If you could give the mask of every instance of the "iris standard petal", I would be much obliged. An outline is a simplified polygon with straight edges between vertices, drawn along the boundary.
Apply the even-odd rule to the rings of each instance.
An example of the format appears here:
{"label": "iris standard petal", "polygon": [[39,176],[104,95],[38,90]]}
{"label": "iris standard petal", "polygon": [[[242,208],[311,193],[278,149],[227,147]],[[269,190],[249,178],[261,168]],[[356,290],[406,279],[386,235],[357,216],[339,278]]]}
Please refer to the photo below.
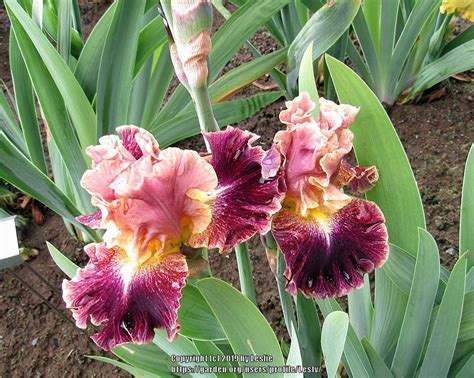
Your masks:
{"label": "iris standard petal", "polygon": [[288,279],[287,288],[288,292],[294,296],[299,288],[305,295],[320,298],[339,296],[344,295],[363,284],[363,274],[368,273],[382,265],[388,257],[388,238],[383,215],[375,203],[358,199],[352,199],[346,206],[334,213],[318,210],[312,211],[309,216],[303,217],[288,209],[281,210],[274,219],[272,233],[285,257],[287,267],[284,275]]}
{"label": "iris standard petal", "polygon": [[288,128],[290,129],[299,124],[314,122],[310,112],[315,108],[315,103],[311,100],[309,94],[306,92],[304,92],[291,101],[284,102],[287,109],[282,111],[279,117],[281,122],[287,125]]}
{"label": "iris standard petal", "polygon": [[206,193],[210,192],[215,189],[217,182],[216,175],[211,165],[194,151],[169,148],[160,152],[160,159],[156,162],[142,158],[140,162],[133,165],[129,172],[116,179],[112,185],[118,199],[105,205],[107,214],[103,224],[107,230],[104,235],[104,239],[109,247],[118,245],[125,249],[130,255],[136,254],[136,258],[142,261],[149,257],[151,252],[146,245],[152,241],[159,242],[160,254],[170,248],[179,248],[179,243],[186,243],[191,235],[204,231],[211,221],[211,210],[209,205],[206,201]]}
{"label": "iris standard petal", "polygon": [[144,264],[138,264],[129,258],[125,252],[119,248],[107,249],[104,243],[88,244],[85,249],[90,259],[86,267],[78,270],[76,274],[70,281],[63,280],[63,296],[67,307],[71,308],[78,327],[86,328],[88,317],[95,326],[103,325],[102,329],[91,338],[102,348],[108,350],[119,345],[132,342],[137,344],[150,343],[154,336],[154,328],[166,329],[170,340],[174,338],[179,329],[177,321],[177,313],[181,296],[181,290],[184,286],[187,273],[187,267],[184,255],[176,253],[163,256],[155,255]]}
{"label": "iris standard petal", "polygon": [[212,155],[210,161],[217,175],[218,183],[216,188],[209,196],[208,200],[212,210],[212,221],[205,231],[198,235],[192,236],[190,242],[193,247],[203,246],[222,250],[226,250],[251,237],[257,232],[263,234],[270,230],[272,216],[281,208],[280,201],[283,195],[282,178],[280,169],[281,157],[274,148],[266,152],[261,147],[253,147],[252,143],[259,138],[255,134],[235,128],[228,127],[225,131],[206,133],[205,137],[210,145]]}

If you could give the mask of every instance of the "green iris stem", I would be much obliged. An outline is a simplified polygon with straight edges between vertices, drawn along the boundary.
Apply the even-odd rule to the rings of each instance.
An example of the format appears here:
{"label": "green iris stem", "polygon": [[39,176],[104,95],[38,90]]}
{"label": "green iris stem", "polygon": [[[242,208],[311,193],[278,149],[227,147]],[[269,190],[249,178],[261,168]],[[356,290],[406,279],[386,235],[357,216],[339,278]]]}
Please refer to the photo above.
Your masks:
{"label": "green iris stem", "polygon": [[256,298],[256,294],[252,274],[251,264],[249,255],[247,242],[243,242],[235,247],[235,251],[236,255],[239,274],[240,285],[242,293],[256,305],[257,303]]}
{"label": "green iris stem", "polygon": [[283,255],[279,249],[277,249],[277,245],[274,239],[270,233],[265,236],[267,247],[277,250],[277,269],[275,273],[280,300],[284,317],[285,324],[289,335],[292,337],[292,330],[297,328],[295,313],[295,309],[293,303],[292,297],[288,293],[286,290],[286,279],[284,276],[284,272],[286,268],[285,261]]}
{"label": "green iris stem", "polygon": [[207,85],[203,85],[192,89],[193,98],[200,126],[201,132],[210,132],[219,131],[219,127],[215,119],[212,108],[209,96],[208,91]]}
{"label": "green iris stem", "polygon": [[208,271],[209,277],[212,277],[212,271],[211,267],[209,263],[208,249],[206,248],[201,248],[201,254],[202,258],[204,258],[208,263]]}

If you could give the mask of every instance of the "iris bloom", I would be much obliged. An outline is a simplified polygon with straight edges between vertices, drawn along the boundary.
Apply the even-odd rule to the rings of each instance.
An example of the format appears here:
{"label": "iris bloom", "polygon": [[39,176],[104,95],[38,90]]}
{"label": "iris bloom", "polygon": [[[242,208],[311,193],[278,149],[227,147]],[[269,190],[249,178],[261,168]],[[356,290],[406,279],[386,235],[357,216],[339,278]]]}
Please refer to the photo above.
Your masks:
{"label": "iris bloom", "polygon": [[445,13],[445,12],[449,13],[462,12],[462,18],[469,20],[474,23],[474,1],[470,0],[443,0],[440,9],[441,13]]}
{"label": "iris bloom", "polygon": [[381,266],[388,257],[387,233],[382,213],[375,203],[350,196],[341,190],[345,185],[356,191],[367,191],[379,177],[375,167],[355,167],[342,160],[352,149],[353,133],[347,128],[357,115],[358,109],[347,105],[339,105],[320,98],[320,117],[317,121],[312,118],[311,113],[315,106],[306,92],[292,101],[286,103],[287,109],[281,112],[280,119],[288,128],[275,134],[275,140],[284,159],[284,172],[287,190],[282,209],[273,219],[272,233],[285,257],[287,267],[285,272],[288,292],[294,296],[299,288],[305,295],[321,298],[344,295],[363,284],[363,274]]}
{"label": "iris bloom", "polygon": [[193,151],[170,148],[160,150],[155,138],[145,130],[132,126],[124,126],[117,129],[121,137],[113,135],[101,137],[99,145],[87,148],[87,154],[92,158],[93,168],[84,174],[81,184],[92,196],[92,203],[99,209],[95,214],[79,217],[81,222],[93,228],[106,229],[102,242],[90,244],[84,248],[91,260],[69,281],[65,280],[62,287],[67,307],[72,309],[77,326],[85,328],[89,317],[94,325],[105,324],[100,332],[92,338],[102,348],[108,350],[117,345],[130,342],[141,344],[152,341],[155,327],[166,329],[170,340],[175,337],[179,329],[177,318],[180,297],[188,272],[186,260],[182,250],[183,246],[228,249],[256,234],[270,231],[272,215],[279,211],[282,192],[279,154],[273,149],[268,152],[251,145],[257,137],[251,133],[231,128],[224,131],[204,134],[213,154],[202,156]]}

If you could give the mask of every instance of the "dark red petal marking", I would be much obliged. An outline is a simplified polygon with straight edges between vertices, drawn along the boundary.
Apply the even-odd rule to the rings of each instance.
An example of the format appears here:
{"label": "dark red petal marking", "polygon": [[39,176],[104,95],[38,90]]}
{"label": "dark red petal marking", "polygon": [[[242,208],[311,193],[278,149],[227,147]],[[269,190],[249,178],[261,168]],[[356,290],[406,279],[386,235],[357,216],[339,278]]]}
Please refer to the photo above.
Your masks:
{"label": "dark red petal marking", "polygon": [[143,152],[137,142],[135,136],[141,130],[137,127],[121,127],[117,129],[122,138],[122,143],[125,148],[131,153],[134,158],[138,160],[143,156]]}
{"label": "dark red petal marking", "polygon": [[230,127],[224,131],[204,134],[211,148],[212,154],[211,163],[217,173],[218,185],[215,191],[216,196],[212,204],[212,220],[206,231],[192,237],[191,243],[194,247],[203,246],[225,250],[230,248],[254,235],[256,232],[265,233],[269,231],[271,223],[271,218],[281,207],[280,202],[282,185],[280,181],[283,180],[279,166],[282,160],[274,154],[279,152],[275,149],[270,150],[268,154],[259,147],[252,147],[251,144],[258,138],[255,134]]}
{"label": "dark red petal marking", "polygon": [[76,217],[76,220],[81,223],[93,229],[99,229],[102,219],[102,214],[101,210],[97,210],[97,211],[91,214],[87,215],[83,215]]}
{"label": "dark red petal marking", "polygon": [[63,296],[67,307],[72,309],[78,327],[85,328],[89,317],[94,325],[105,323],[101,331],[92,337],[96,344],[105,350],[109,350],[118,345],[131,342],[138,344],[150,343],[154,336],[154,328],[162,328],[167,330],[169,339],[173,339],[179,329],[177,321],[177,313],[181,296],[181,290],[184,286],[187,273],[187,268],[184,255],[176,253],[161,257],[152,257],[153,261],[147,262],[132,272],[124,263],[127,257],[124,251],[106,248],[104,243],[88,244],[84,249],[91,259],[85,268],[79,269],[72,281],[63,280]]}
{"label": "dark red petal marking", "polygon": [[306,295],[318,298],[334,297],[345,295],[355,288],[360,287],[363,283],[363,274],[368,273],[381,266],[388,257],[388,237],[383,215],[375,203],[363,200],[355,199],[323,223],[307,218],[303,218],[286,209],[279,212],[274,219],[272,233],[285,257],[287,267],[285,274],[288,281],[287,286],[288,292],[294,296],[299,288]]}

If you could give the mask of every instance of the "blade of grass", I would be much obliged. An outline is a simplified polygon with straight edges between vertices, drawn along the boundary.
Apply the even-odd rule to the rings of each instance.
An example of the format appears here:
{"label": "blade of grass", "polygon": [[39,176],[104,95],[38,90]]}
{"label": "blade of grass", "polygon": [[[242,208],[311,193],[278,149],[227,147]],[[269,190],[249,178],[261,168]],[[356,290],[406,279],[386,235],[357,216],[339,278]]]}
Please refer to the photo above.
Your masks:
{"label": "blade of grass", "polygon": [[[95,115],[88,100],[76,79],[64,61],[47,39],[20,6],[12,0],[5,0],[9,16],[22,54],[25,59],[26,50],[32,49],[31,55],[37,53],[38,57],[34,59],[37,62],[40,58],[59,91],[61,97],[64,101],[74,124],[76,132],[83,148],[95,143]],[[22,45],[29,45],[28,49],[24,49]],[[29,68],[27,59],[24,60]],[[39,89],[35,85],[36,92]]]}
{"label": "blade of grass", "polygon": [[[258,355],[267,354],[273,356],[273,361],[261,363],[255,362],[255,366],[284,366],[284,361],[276,336],[265,318],[253,303],[230,285],[222,281],[212,278],[207,278],[199,281],[197,285],[199,289],[213,311],[229,341],[235,354],[248,355]],[[277,377],[282,377],[284,374],[276,374]]]}
{"label": "blade of grass", "polygon": [[234,69],[217,80],[210,86],[209,91],[212,103],[218,103],[228,98],[241,89],[259,78],[263,75],[269,72],[273,68],[283,62],[286,58],[287,52],[287,48],[283,48],[267,55],[264,55],[247,63],[245,63]]}
{"label": "blade of grass", "polygon": [[47,174],[46,164],[38,121],[36,111],[32,85],[22,56],[15,38],[13,31],[10,31],[10,63],[17,113],[22,126],[23,135],[24,141],[28,150],[28,154],[30,159],[35,166],[44,173]]}
{"label": "blade of grass", "polygon": [[[351,324],[348,325],[347,338],[344,348],[343,361],[344,366],[352,377],[373,377],[374,373],[367,355],[358,337]],[[326,299],[322,300],[320,299],[316,301],[324,317],[327,317],[332,311],[343,311],[335,299]]]}
{"label": "blade of grass", "polygon": [[[195,345],[192,341],[185,337],[179,337],[171,343],[168,340],[167,336],[166,331],[159,329],[155,329],[155,338],[153,339],[153,343],[170,356],[182,356],[199,355],[199,351]],[[198,366],[206,366],[202,363],[190,362],[186,362],[177,362],[178,365],[192,368],[194,370]],[[196,373],[189,373],[193,377],[215,378],[217,376],[213,373],[201,374]]]}
{"label": "blade of grass", "polygon": [[150,77],[148,92],[145,104],[141,126],[148,129],[153,118],[159,112],[162,103],[165,96],[174,73],[174,69],[170,57],[169,49],[167,43],[161,47],[161,49],[155,53],[158,57],[153,71]]}
{"label": "blade of grass", "polygon": [[114,366],[118,367],[127,372],[131,374],[135,377],[146,378],[156,378],[160,376],[156,375],[155,375],[148,372],[137,367],[106,357],[100,356],[88,356],[88,358],[102,362],[104,362]]}
{"label": "blade of grass", "polygon": [[24,155],[29,156],[25,141],[20,128],[16,120],[12,110],[4,93],[2,89],[0,92],[0,131],[5,133],[8,138]]}
{"label": "blade of grass", "polygon": [[129,103],[132,89],[133,73],[137,51],[139,30],[145,7],[145,0],[136,0],[132,2],[124,0],[118,0],[116,9],[106,38],[99,70],[97,89],[97,137],[115,132],[115,128],[127,122]]}
{"label": "blade of grass", "polygon": [[429,338],[426,352],[419,373],[419,377],[447,376],[454,353],[463,312],[463,302],[464,296],[467,254],[463,254],[457,262],[451,274],[442,300],[437,315],[432,332]]}
{"label": "blade of grass", "polygon": [[467,271],[469,272],[474,264],[474,235],[473,231],[474,227],[474,146],[471,146],[465,167],[463,184],[461,208],[459,244],[461,253],[468,251],[470,253],[467,258]]}
{"label": "blade of grass", "polygon": [[465,43],[470,41],[474,39],[474,24],[471,24],[469,27],[460,34],[454,38],[448,43],[445,45],[442,51],[442,55],[444,55],[454,49],[460,46]]}
{"label": "blade of grass", "polygon": [[287,77],[289,90],[292,94],[296,94],[296,81],[298,77],[301,60],[303,55],[306,50],[309,43],[313,42],[313,62],[336,42],[350,25],[359,10],[360,4],[360,0],[340,0],[329,5],[328,4],[318,10],[310,19],[302,29],[291,45],[288,52],[288,72]]}
{"label": "blade of grass", "polygon": [[[321,347],[322,341],[321,327],[316,306],[312,298],[306,298],[300,291],[295,298],[296,300],[296,309],[298,324],[297,332],[298,334],[298,340],[300,345],[301,357],[304,366],[321,366],[321,361],[322,351]],[[307,376],[315,376],[315,374],[310,374]]]}
{"label": "blade of grass", "polygon": [[[429,20],[433,12],[437,12],[439,9],[439,1],[425,0],[418,0],[408,19],[402,32],[397,42],[393,51],[389,69],[384,77],[384,83],[397,83],[403,68],[412,48],[416,41],[426,21]],[[390,93],[384,93],[384,95],[390,96]],[[384,101],[383,96],[380,100]]]}
{"label": "blade of grass", "polygon": [[163,45],[167,42],[167,38],[166,31],[163,24],[163,19],[160,15],[150,20],[143,28],[140,32],[138,41],[137,54],[135,61],[134,76],[136,76],[142,67],[154,51],[158,48]]}
{"label": "blade of grass", "polygon": [[354,328],[359,338],[366,337],[370,337],[370,332],[372,328],[373,315],[374,311],[371,296],[369,275],[364,275],[364,286],[351,292],[348,296],[348,302],[350,321]]}
{"label": "blade of grass", "polygon": [[[382,76],[380,62],[378,55],[377,49],[368,26],[362,10],[359,10],[352,23],[354,31],[356,35],[363,53],[366,66],[370,76],[373,80],[374,86],[372,87],[376,94],[379,94],[381,90],[380,87],[382,83]],[[360,68],[360,65],[356,66]],[[356,65],[357,61],[355,61]]]}
{"label": "blade of grass", "polygon": [[432,63],[424,67],[418,74],[408,97],[407,100],[411,99],[417,94],[428,88],[429,88],[455,74],[466,71],[474,67],[474,40],[472,40],[452,50]]}
{"label": "blade of grass", "polygon": [[[194,340],[195,345],[201,355],[210,356],[215,356],[219,361],[213,362],[213,366],[219,367],[223,367],[226,371],[232,366],[230,362],[227,361],[224,354],[214,343],[210,342]],[[217,374],[217,376],[224,376],[232,378],[238,375],[228,372],[223,374]]]}
{"label": "blade of grass", "polygon": [[374,372],[375,377],[393,378],[393,374],[392,373],[383,360],[377,352],[372,346],[368,340],[365,336],[361,341],[361,342],[367,354]]}
{"label": "blade of grass", "polygon": [[107,35],[118,3],[114,1],[97,23],[89,36],[79,57],[74,73],[77,79],[91,103],[96,93],[100,62],[103,51],[105,40],[104,36]]}
{"label": "blade of grass", "polygon": [[436,243],[430,234],[426,230],[419,229],[419,245],[412,284],[400,334],[392,364],[391,369],[396,376],[413,376],[420,361],[423,348],[427,335],[430,319],[438,286],[439,276],[439,255]]}
{"label": "blade of grass", "polygon": [[400,0],[381,0],[380,29],[380,62],[382,70],[383,70],[389,65],[395,43],[397,20],[399,5]]}
{"label": "blade of grass", "polygon": [[362,9],[370,35],[374,45],[375,50],[378,52],[380,49],[380,38],[381,30],[380,32],[381,24],[381,8],[382,2],[379,0],[365,0],[363,3]]}
{"label": "blade of grass", "polygon": [[301,62],[301,65],[299,71],[299,93],[307,92],[314,103],[315,107],[311,113],[314,119],[319,119],[319,96],[314,72],[312,51],[313,49],[313,44],[311,41],[303,55]]}
{"label": "blade of grass", "polygon": [[[88,193],[80,187],[80,182],[82,175],[87,168],[87,161],[76,135],[75,130],[69,121],[67,110],[61,96],[61,94],[47,68],[42,62],[40,56],[35,49],[32,42],[28,37],[22,27],[18,24],[13,15],[12,22],[14,33],[27,68],[49,130],[58,148],[70,175],[75,191],[78,195],[76,206],[85,213],[90,212],[92,208],[90,202],[90,197]],[[58,54],[55,50],[53,54]],[[63,64],[62,59],[58,56]]]}
{"label": "blade of grass", "polygon": [[[408,295],[410,291],[414,273],[416,261],[416,257],[403,249],[390,243],[390,257],[383,268],[384,271],[393,283],[407,295]],[[435,302],[437,305],[441,302],[449,276],[449,272],[442,266],[440,266],[440,277]]]}
{"label": "blade of grass", "polygon": [[326,318],[323,325],[321,337],[321,344],[326,366],[327,374],[330,378],[338,376],[337,371],[341,357],[342,356],[347,335],[349,322],[348,316],[345,312],[339,311],[333,311]]}
{"label": "blade of grass", "polygon": [[59,0],[58,3],[58,42],[58,46],[57,46],[59,53],[63,58],[67,65],[69,63],[69,59],[71,48],[71,32],[72,10],[72,5],[71,0]]}
{"label": "blade of grass", "polygon": [[125,362],[137,368],[154,375],[156,377],[173,377],[174,375],[170,373],[169,356],[154,344],[141,345],[131,344],[125,344],[125,345],[112,349],[112,353]]}

